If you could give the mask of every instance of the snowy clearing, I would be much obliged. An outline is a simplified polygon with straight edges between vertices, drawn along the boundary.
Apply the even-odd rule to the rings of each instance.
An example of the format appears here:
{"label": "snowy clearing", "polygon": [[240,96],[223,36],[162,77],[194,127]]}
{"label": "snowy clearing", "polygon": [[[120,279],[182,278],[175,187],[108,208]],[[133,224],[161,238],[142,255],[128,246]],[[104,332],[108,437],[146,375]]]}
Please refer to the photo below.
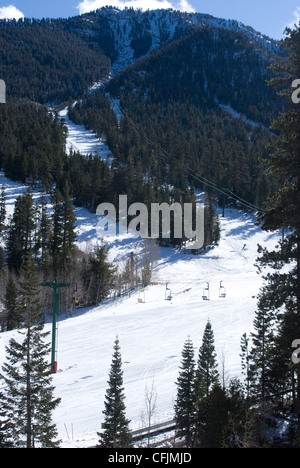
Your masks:
{"label": "snowy clearing", "polygon": [[[172,419],[176,388],[175,382],[178,375],[184,341],[190,336],[194,344],[196,360],[207,320],[211,321],[214,334],[220,374],[224,368],[225,380],[241,375],[240,356],[240,340],[243,333],[250,334],[256,307],[256,297],[262,284],[262,280],[254,265],[257,255],[257,244],[272,247],[276,245],[280,235],[266,233],[256,226],[254,216],[228,208],[223,219],[220,211],[221,237],[220,245],[199,256],[187,255],[183,252],[157,247],[152,280],[153,284],[145,288],[145,303],[137,302],[141,292],[135,291],[131,296],[107,301],[98,307],[76,310],[72,317],[58,317],[58,373],[54,375],[55,394],[63,399],[53,415],[63,447],[88,447],[96,444],[103,419],[104,400],[115,338],[119,337],[123,364],[127,416],[131,421],[131,430],[139,429],[145,425],[145,404],[146,386],[149,390],[153,384],[158,399],[153,423]],[[60,115],[66,119],[69,130],[68,145],[87,154],[96,151],[105,154],[108,150],[92,133],[69,122],[66,115]],[[97,241],[97,216],[82,208],[74,208],[77,219],[78,246],[86,250]],[[128,235],[108,239],[110,250],[110,260],[116,259],[118,263],[127,259],[132,251],[143,253],[143,241]],[[8,214],[12,215],[15,197],[27,188],[7,180],[0,172],[0,185],[4,184],[6,188]],[[0,334],[0,361],[5,361],[5,347],[17,332],[13,331]],[[209,282],[210,301],[202,300],[203,291]],[[219,298],[220,281],[226,289],[226,298]],[[171,291],[172,301],[165,300],[166,282]],[[51,330],[50,322],[45,328]]]}

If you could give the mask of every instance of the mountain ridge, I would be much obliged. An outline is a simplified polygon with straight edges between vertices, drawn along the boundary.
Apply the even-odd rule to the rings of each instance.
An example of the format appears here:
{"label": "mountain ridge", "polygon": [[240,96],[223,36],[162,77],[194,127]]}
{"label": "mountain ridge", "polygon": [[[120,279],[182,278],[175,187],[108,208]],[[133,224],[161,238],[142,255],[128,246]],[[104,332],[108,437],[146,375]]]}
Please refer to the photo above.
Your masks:
{"label": "mountain ridge", "polygon": [[189,34],[199,28],[215,28],[242,33],[264,55],[278,57],[283,53],[278,42],[235,20],[227,20],[200,13],[184,13],[173,10],[148,10],[144,12],[130,8],[122,10],[111,7],[105,7],[92,12],[68,18],[38,20],[26,18],[18,20],[0,20],[0,77],[6,81],[8,98],[28,98],[42,103],[59,102],[77,98],[96,82],[106,80],[110,73],[116,74],[135,62],[177,39]]}

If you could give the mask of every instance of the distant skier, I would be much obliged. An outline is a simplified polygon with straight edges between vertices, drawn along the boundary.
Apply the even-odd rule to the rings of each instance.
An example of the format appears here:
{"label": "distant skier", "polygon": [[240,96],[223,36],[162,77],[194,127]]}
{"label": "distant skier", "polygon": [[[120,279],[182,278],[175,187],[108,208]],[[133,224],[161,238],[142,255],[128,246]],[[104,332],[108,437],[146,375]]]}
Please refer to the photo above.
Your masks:
{"label": "distant skier", "polygon": [[243,250],[247,249],[246,248],[246,244],[245,243],[242,249]]}

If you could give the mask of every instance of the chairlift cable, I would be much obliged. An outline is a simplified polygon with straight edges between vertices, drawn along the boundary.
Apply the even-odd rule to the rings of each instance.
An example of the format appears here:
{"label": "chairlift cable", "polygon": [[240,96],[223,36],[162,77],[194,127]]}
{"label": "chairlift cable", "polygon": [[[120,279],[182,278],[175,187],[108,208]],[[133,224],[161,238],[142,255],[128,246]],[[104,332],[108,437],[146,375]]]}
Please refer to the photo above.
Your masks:
{"label": "chairlift cable", "polygon": [[[265,210],[243,199],[228,189],[222,189],[218,188],[215,184],[197,173],[195,174],[192,169],[187,167],[183,169],[190,177],[218,192],[223,195],[228,196],[232,198],[236,201],[243,205],[247,208],[255,211],[264,214]],[[158,143],[154,143],[150,138],[146,136],[146,140],[148,144],[152,146],[159,145],[165,158],[168,158],[168,163],[170,158],[168,152]],[[122,115],[128,119],[128,120],[138,132],[140,131],[138,127],[128,115],[120,105],[118,105],[120,111]]]}

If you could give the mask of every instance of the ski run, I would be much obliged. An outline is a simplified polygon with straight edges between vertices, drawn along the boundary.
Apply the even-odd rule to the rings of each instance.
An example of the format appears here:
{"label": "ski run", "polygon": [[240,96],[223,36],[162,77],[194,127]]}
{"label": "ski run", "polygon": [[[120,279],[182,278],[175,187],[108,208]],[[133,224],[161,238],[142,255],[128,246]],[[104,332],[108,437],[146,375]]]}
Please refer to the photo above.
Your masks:
{"label": "ski run", "polygon": [[[153,255],[153,267],[152,284],[143,291],[140,287],[129,296],[109,300],[97,307],[75,310],[72,315],[63,312],[58,319],[58,340],[57,353],[58,371],[53,378],[56,396],[61,398],[61,403],[53,414],[62,448],[81,448],[94,446],[98,441],[97,431],[102,430],[104,402],[114,343],[117,335],[120,342],[126,407],[126,416],[131,420],[130,429],[136,430],[146,425],[145,393],[153,388],[157,398],[155,413],[152,419],[153,424],[173,419],[176,394],[176,385],[184,342],[189,336],[193,342],[196,360],[207,321],[211,321],[214,337],[220,375],[226,384],[233,377],[241,378],[240,341],[243,334],[251,335],[256,307],[256,298],[263,281],[255,266],[258,244],[271,248],[276,245],[281,233],[272,234],[264,232],[255,225],[256,217],[233,208],[226,208],[224,217],[219,209],[221,237],[219,245],[198,256],[188,255],[181,251],[157,247]],[[69,130],[67,146],[84,154],[96,152],[106,158],[110,150],[93,133],[69,121],[65,109],[60,115],[65,118]],[[79,248],[88,249],[99,240],[98,217],[82,208],[74,208],[77,219],[77,240]],[[144,242],[128,234],[109,239],[110,254],[109,259],[121,267],[133,252],[142,257],[144,250]],[[0,172],[0,186],[5,185],[8,216],[12,214],[16,197],[28,187],[9,181]],[[16,331],[0,333],[0,362],[5,361],[5,348],[11,338],[18,336]],[[210,300],[202,300],[203,292],[209,285]],[[49,315],[45,330],[51,331],[51,318]],[[219,297],[220,284],[224,287],[225,297]],[[166,286],[173,299],[166,300]],[[39,194],[35,191],[34,196],[38,200]]]}

